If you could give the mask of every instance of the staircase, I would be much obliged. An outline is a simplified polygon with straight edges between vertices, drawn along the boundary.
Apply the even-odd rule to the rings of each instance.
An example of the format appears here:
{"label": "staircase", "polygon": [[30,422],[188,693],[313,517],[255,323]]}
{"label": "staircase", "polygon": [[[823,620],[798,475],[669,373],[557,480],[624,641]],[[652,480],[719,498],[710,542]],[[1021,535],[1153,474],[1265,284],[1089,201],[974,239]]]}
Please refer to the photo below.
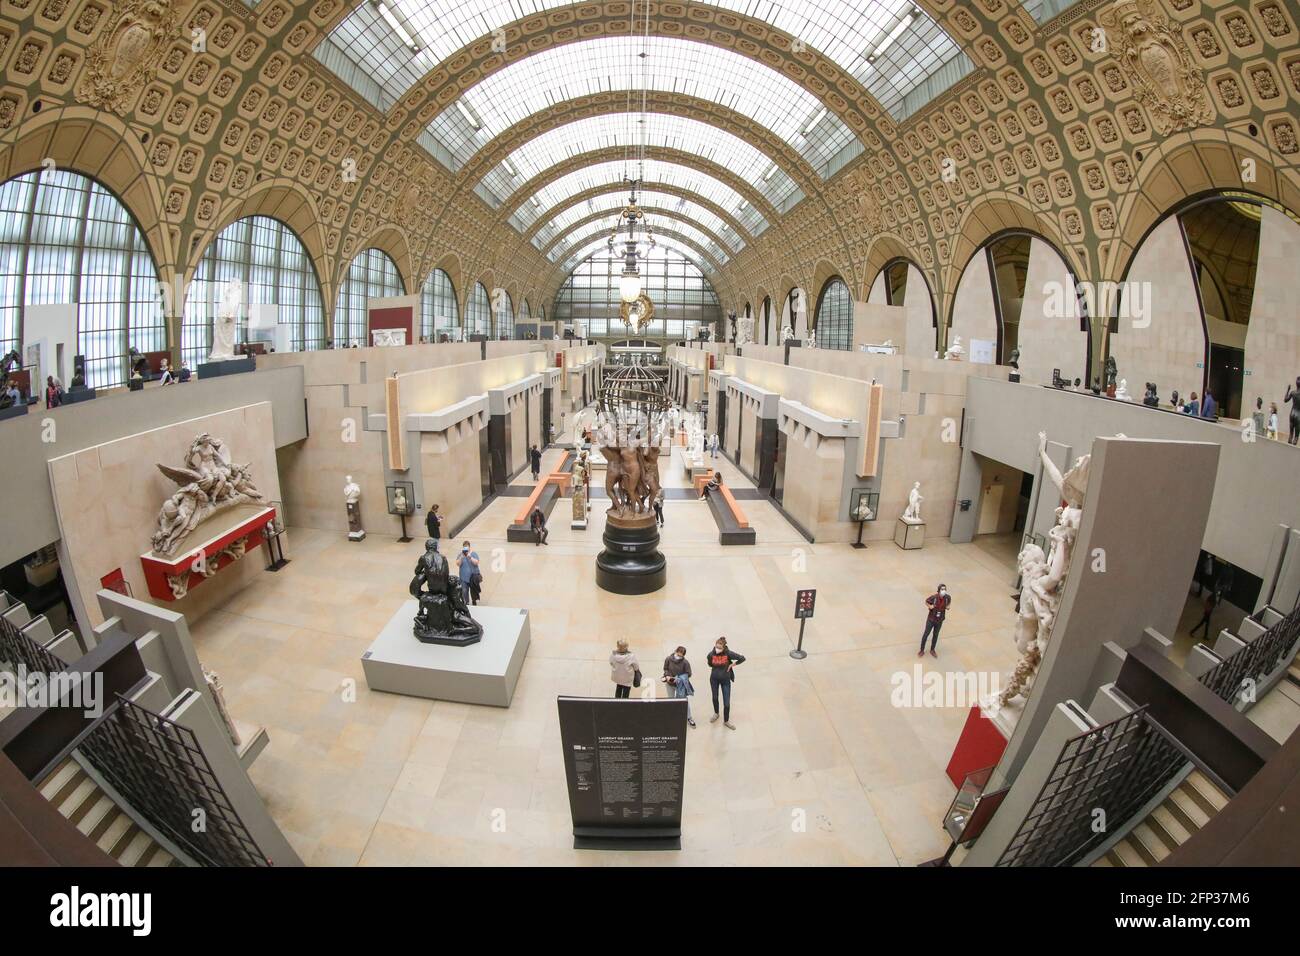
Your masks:
{"label": "staircase", "polygon": [[1229,798],[1199,770],[1194,770],[1142,821],[1091,865],[1099,867],[1144,867],[1158,865],[1178,846],[1184,843],[1226,805]]}
{"label": "staircase", "polygon": [[104,792],[76,761],[69,757],[41,784],[40,791],[77,829],[122,866],[143,867],[161,867],[182,865],[147,834]]}

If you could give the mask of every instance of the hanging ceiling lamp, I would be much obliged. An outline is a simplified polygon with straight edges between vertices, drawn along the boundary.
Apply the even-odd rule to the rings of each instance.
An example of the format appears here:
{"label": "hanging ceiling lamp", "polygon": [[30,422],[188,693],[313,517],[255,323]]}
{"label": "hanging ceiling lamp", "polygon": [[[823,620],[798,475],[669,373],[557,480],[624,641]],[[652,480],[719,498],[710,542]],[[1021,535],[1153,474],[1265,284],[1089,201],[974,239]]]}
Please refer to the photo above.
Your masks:
{"label": "hanging ceiling lamp", "polygon": [[[620,228],[626,227],[626,237],[622,240],[624,244],[624,266],[619,282],[620,297],[623,303],[630,304],[642,299],[643,289],[639,265],[638,230],[645,228],[650,248],[654,246],[654,239],[645,223],[645,215],[637,203],[637,194],[643,180],[646,145],[648,80],[647,75],[649,20],[649,4],[646,2],[644,27],[642,35],[642,49],[638,56],[641,61],[641,109],[638,120],[639,140],[636,147],[637,173],[634,179],[627,168],[630,158],[631,136],[628,140],[628,150],[625,154],[625,169],[624,180],[630,191],[628,203],[621,212],[610,240],[611,251]],[[636,29],[635,3],[630,24],[630,33]],[[629,108],[632,91],[629,85]]]}

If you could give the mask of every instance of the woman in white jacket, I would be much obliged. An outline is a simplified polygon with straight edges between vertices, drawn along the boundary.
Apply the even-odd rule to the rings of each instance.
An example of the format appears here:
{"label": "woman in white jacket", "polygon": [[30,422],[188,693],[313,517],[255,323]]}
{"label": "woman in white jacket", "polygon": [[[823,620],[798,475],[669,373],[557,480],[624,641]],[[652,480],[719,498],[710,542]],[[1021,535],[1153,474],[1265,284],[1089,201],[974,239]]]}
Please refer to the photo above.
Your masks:
{"label": "woman in white jacket", "polygon": [[634,653],[630,652],[628,642],[624,640],[619,640],[616,645],[616,650],[610,654],[611,680],[616,684],[615,693],[616,698],[630,698],[630,693],[639,671],[639,663]]}

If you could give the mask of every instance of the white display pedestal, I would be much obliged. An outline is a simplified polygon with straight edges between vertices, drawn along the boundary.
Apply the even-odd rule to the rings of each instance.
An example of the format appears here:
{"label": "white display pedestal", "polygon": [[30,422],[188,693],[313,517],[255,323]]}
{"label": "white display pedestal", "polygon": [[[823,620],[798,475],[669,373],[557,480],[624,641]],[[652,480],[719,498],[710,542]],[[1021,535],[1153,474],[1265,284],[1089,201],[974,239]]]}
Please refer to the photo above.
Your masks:
{"label": "white display pedestal", "polygon": [[923,545],[925,536],[925,523],[922,519],[901,517],[897,521],[894,540],[899,547],[905,550],[921,549]]}
{"label": "white display pedestal", "polygon": [[463,647],[422,643],[414,637],[412,627],[419,603],[412,599],[404,602],[362,657],[363,672],[370,689],[439,700],[506,707],[510,705],[530,640],[528,613],[525,609],[476,606],[470,608],[471,616],[484,627],[484,635],[478,643]]}

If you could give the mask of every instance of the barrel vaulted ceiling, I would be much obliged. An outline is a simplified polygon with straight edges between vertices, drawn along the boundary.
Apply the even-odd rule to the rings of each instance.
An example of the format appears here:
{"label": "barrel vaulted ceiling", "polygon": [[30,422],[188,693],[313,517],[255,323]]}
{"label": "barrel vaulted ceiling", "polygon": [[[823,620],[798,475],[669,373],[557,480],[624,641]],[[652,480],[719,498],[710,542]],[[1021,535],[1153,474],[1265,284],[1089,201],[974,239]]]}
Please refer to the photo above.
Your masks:
{"label": "barrel vaulted ceiling", "polygon": [[[840,273],[859,298],[885,259],[904,253],[924,271],[943,315],[961,269],[981,239],[1009,226],[1034,229],[1059,246],[1080,277],[1119,278],[1138,239],[1171,204],[1209,188],[1244,188],[1298,209],[1300,38],[1296,0],[1080,0],[917,0],[719,0],[712,2],[505,0],[261,0],[3,0],[0,11],[0,174],[13,175],[52,161],[96,176],[119,193],[143,227],[164,279],[188,275],[220,227],[253,211],[281,217],[297,230],[316,262],[329,307],[352,256],[373,244],[393,254],[412,293],[435,266],[448,270],[462,298],[485,275],[520,301],[549,302],[573,256],[610,233],[631,146],[647,143],[644,187],[664,234],[741,304]],[[633,33],[648,30],[644,60]]]}

